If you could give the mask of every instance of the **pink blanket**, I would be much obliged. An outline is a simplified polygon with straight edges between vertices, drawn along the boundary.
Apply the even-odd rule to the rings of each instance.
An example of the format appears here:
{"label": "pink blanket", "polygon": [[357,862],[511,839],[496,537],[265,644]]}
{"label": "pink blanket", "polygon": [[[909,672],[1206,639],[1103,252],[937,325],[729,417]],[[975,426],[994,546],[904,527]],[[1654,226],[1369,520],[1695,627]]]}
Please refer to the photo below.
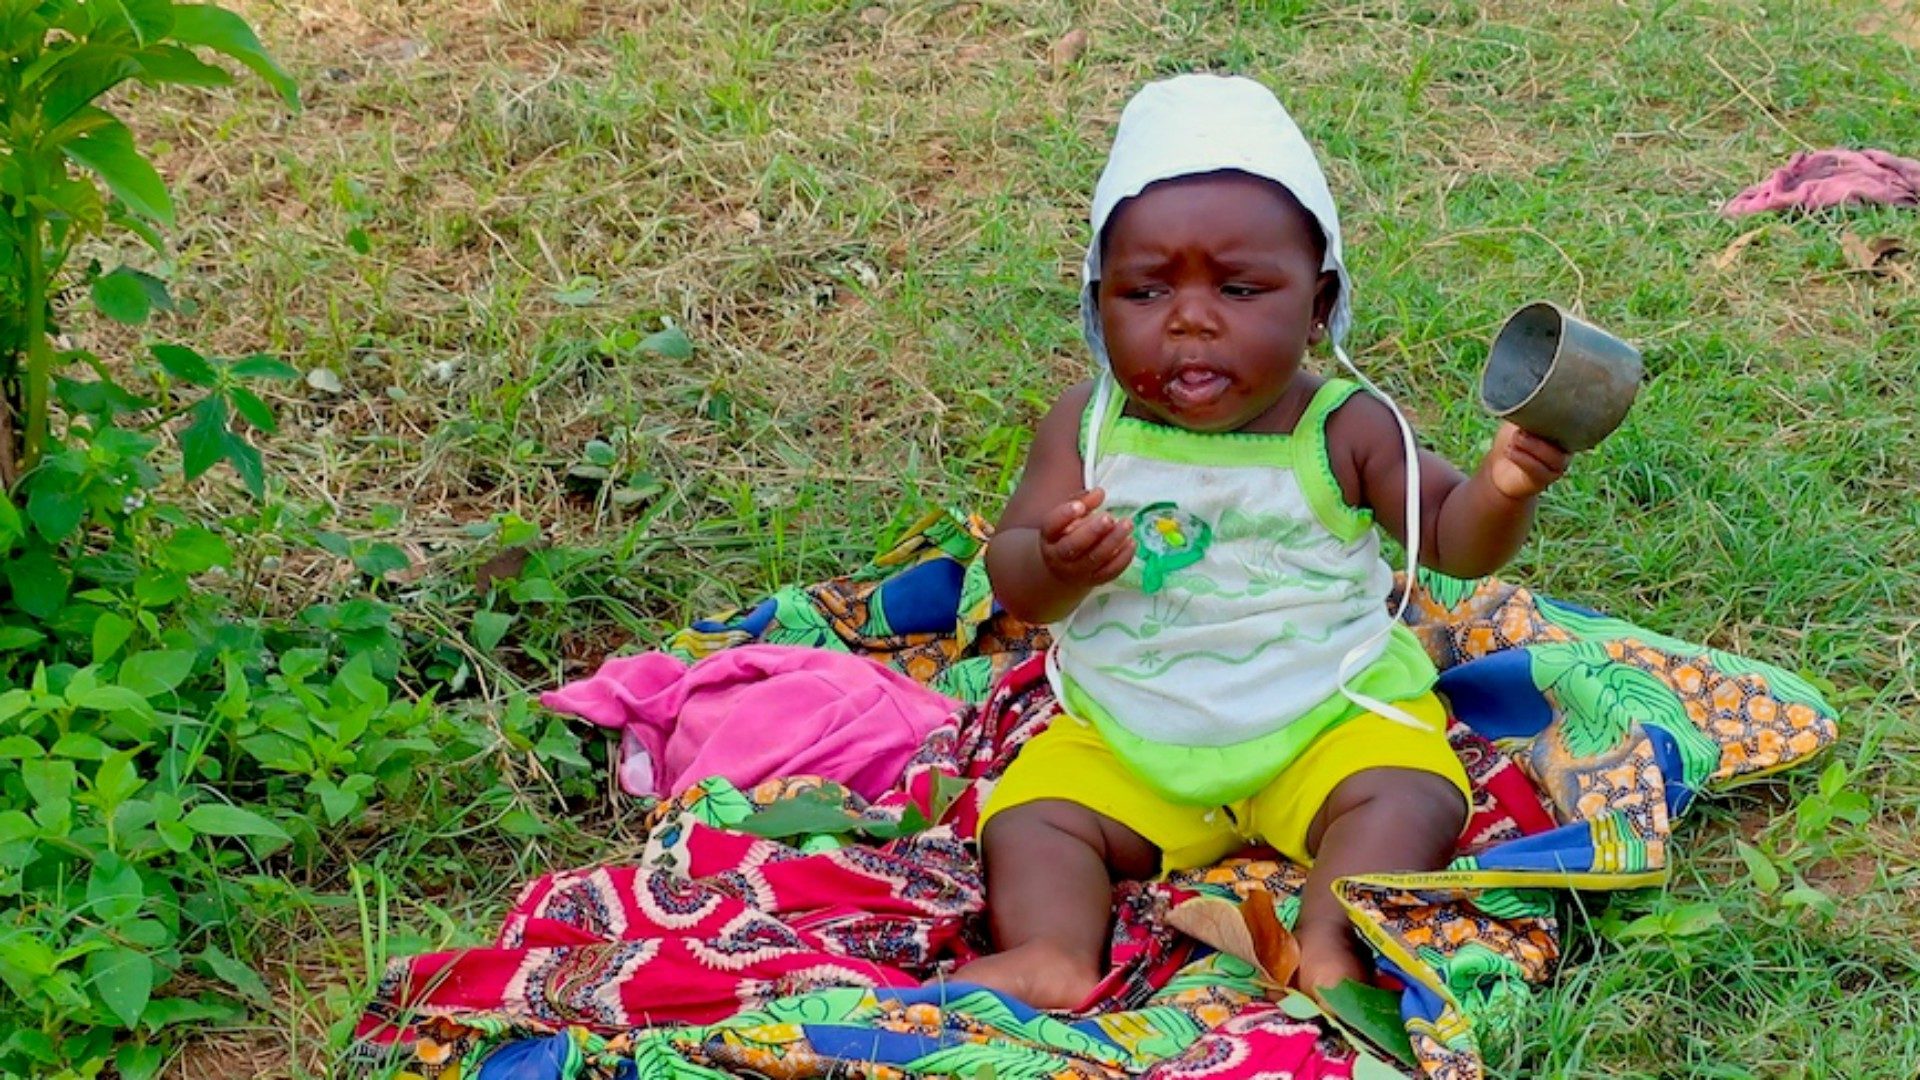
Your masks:
{"label": "pink blanket", "polygon": [[1800,153],[1762,182],[1740,193],[1721,207],[1722,216],[1732,217],[1783,209],[1813,210],[1854,202],[1920,206],[1920,162],[1877,150],[1832,149]]}
{"label": "pink blanket", "polygon": [[676,796],[706,777],[721,776],[743,790],[778,776],[812,775],[836,780],[867,799],[876,798],[896,786],[911,755],[960,703],[862,656],[791,646],[751,645],[727,649],[692,665],[662,652],[609,660],[592,676],[541,695],[544,707],[623,731],[619,773],[623,789],[633,795]]}

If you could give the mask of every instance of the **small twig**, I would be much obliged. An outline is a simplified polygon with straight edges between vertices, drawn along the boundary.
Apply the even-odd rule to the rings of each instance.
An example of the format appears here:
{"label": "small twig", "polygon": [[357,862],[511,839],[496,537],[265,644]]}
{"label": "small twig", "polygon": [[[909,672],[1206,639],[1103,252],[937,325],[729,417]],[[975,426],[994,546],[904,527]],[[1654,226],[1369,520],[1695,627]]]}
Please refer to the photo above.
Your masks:
{"label": "small twig", "polygon": [[1721,65],[1711,53],[1705,53],[1705,57],[1708,63],[1737,90],[1739,94],[1759,109],[1764,117],[1784,134],[1808,151],[1814,149],[1813,145],[1793,131],[1780,119],[1775,115],[1772,108],[1756,96],[1737,78]]}

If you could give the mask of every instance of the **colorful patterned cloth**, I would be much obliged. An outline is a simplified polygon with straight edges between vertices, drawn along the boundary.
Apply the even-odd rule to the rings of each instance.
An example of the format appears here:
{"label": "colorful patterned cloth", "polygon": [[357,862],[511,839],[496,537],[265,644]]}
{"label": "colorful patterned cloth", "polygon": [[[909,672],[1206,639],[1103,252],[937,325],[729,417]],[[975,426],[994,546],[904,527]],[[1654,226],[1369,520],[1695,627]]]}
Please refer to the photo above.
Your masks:
{"label": "colorful patterned cloth", "polygon": [[[1167,912],[1198,896],[1275,903],[1284,922],[1297,912],[1301,869],[1258,852],[1162,882],[1118,888],[1111,973],[1086,1017],[1041,1016],[999,995],[942,981],[983,947],[981,875],[972,841],[980,800],[1020,747],[1057,714],[1036,653],[1045,640],[969,598],[982,531],[941,518],[907,538],[889,565],[776,598],[742,617],[683,633],[671,644],[688,655],[770,635],[866,651],[930,683],[963,665],[998,674],[983,701],[960,708],[915,757],[900,788],[871,804],[813,777],[771,781],[745,793],[713,780],[657,807],[640,861],[545,875],[524,890],[494,947],[421,956],[390,964],[360,1025],[360,1057],[421,1077],[822,1078],[830,1076],[1271,1077],[1365,1076],[1384,1067],[1290,1004],[1269,1002],[1252,964],[1205,947],[1170,927]],[[1481,1076],[1480,1041],[1518,1025],[1559,957],[1558,891],[1641,887],[1663,880],[1672,822],[1695,798],[1786,769],[1832,743],[1836,717],[1809,684],[1778,668],[1684,643],[1492,580],[1470,583],[1422,575],[1407,619],[1443,673],[1439,687],[1456,718],[1448,732],[1477,793],[1459,857],[1446,871],[1347,878],[1335,886],[1360,931],[1400,986],[1400,1014],[1420,1072],[1453,1080]]]}

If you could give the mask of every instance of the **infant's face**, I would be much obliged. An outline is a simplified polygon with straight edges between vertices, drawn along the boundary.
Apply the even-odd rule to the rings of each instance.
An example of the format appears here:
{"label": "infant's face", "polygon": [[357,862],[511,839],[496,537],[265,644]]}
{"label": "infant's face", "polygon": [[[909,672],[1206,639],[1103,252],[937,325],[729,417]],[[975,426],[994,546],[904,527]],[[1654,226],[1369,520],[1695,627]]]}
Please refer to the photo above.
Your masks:
{"label": "infant's face", "polygon": [[1272,183],[1239,173],[1217,173],[1159,183],[1123,203],[1108,226],[1097,299],[1103,331],[1116,379],[1141,412],[1164,424],[1208,432],[1259,428],[1280,403],[1332,299],[1332,274],[1323,279],[1316,232],[1306,213]]}

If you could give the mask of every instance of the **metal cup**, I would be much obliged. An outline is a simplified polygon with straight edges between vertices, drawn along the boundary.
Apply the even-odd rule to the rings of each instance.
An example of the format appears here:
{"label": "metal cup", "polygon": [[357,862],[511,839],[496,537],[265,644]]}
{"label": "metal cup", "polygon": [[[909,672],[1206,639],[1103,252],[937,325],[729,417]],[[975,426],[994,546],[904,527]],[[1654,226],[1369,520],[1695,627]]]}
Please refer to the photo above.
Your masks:
{"label": "metal cup", "polygon": [[1482,403],[1493,415],[1571,451],[1584,451],[1597,445],[1620,425],[1634,401],[1645,369],[1639,352],[1627,343],[1547,302],[1534,302],[1511,315],[1494,340],[1480,386]]}

